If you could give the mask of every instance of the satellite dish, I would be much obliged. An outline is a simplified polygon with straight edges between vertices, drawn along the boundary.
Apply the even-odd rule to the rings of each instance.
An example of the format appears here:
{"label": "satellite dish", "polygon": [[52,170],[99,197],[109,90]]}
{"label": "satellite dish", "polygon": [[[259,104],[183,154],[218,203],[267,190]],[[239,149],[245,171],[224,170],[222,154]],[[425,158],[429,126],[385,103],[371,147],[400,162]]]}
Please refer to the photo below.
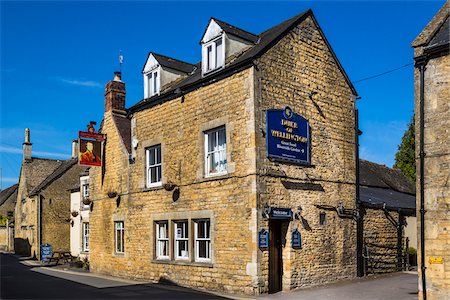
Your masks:
{"label": "satellite dish", "polygon": [[134,149],[136,149],[139,143],[139,141],[135,138],[133,138],[132,141],[132,145]]}

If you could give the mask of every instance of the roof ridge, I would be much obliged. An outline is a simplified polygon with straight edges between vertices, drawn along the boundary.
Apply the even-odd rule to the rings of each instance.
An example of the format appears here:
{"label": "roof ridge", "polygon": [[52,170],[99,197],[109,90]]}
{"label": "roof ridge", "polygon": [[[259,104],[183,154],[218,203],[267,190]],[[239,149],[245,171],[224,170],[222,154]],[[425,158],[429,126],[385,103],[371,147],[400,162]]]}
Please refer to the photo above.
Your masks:
{"label": "roof ridge", "polygon": [[35,195],[40,191],[46,187],[51,183],[62,175],[69,169],[78,162],[78,158],[71,158],[71,159],[63,161],[62,162],[59,166],[38,185],[29,193],[29,197]]}
{"label": "roof ridge", "polygon": [[183,63],[193,66],[195,66],[194,64],[175,58],[165,55],[151,51],[150,50],[149,54],[154,54],[152,55],[160,56],[164,58],[170,59]]}
{"label": "roof ridge", "polygon": [[241,28],[233,25],[224,21],[218,19],[214,17],[211,17],[212,20],[217,21],[224,24],[225,25],[229,26],[242,31],[252,35],[256,37],[260,37],[259,36],[258,34],[255,34],[251,32]]}

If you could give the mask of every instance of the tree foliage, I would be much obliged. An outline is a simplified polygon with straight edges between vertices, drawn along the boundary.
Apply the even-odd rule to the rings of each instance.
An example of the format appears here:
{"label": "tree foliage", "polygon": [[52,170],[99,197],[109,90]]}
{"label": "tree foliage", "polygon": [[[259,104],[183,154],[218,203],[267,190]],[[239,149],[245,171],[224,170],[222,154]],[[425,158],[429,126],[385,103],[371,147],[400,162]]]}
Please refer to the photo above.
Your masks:
{"label": "tree foliage", "polygon": [[400,169],[405,176],[414,182],[415,182],[416,163],[415,160],[415,135],[414,114],[412,119],[408,125],[408,129],[406,131],[403,136],[397,152],[395,156],[395,162],[393,166],[395,168]]}

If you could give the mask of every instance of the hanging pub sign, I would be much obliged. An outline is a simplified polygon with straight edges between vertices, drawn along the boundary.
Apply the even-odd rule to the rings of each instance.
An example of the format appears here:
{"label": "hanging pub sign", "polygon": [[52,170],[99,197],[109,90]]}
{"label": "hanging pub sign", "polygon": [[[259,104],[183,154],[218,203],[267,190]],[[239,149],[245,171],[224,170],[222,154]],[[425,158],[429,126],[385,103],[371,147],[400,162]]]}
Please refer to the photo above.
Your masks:
{"label": "hanging pub sign", "polygon": [[264,230],[266,229],[261,229],[258,233],[258,248],[263,248],[261,249],[268,248],[268,241],[269,243],[268,235],[268,231]]}
{"label": "hanging pub sign", "polygon": [[79,143],[78,141],[79,149],[79,153],[78,164],[86,166],[102,166],[102,143],[104,140],[104,135],[102,134],[96,133],[94,126],[96,123],[91,121],[86,132],[79,131]]}
{"label": "hanging pub sign", "polygon": [[297,249],[301,248],[301,235],[297,228],[292,232],[292,247],[293,249]]}
{"label": "hanging pub sign", "polygon": [[306,119],[295,113],[288,106],[283,109],[270,109],[266,111],[266,124],[267,128],[266,140],[267,156],[272,160],[289,162],[299,164],[310,164],[310,132],[309,123]]}

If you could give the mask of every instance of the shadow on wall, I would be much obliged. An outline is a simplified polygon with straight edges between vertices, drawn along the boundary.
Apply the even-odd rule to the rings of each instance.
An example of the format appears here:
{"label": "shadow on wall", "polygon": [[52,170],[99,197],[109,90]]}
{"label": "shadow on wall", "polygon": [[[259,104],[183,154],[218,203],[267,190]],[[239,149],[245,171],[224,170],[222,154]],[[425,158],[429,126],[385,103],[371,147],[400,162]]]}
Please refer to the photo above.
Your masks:
{"label": "shadow on wall", "polygon": [[31,255],[31,245],[28,238],[27,239],[19,238],[14,238],[14,245],[15,253],[19,255],[24,256],[30,257]]}

